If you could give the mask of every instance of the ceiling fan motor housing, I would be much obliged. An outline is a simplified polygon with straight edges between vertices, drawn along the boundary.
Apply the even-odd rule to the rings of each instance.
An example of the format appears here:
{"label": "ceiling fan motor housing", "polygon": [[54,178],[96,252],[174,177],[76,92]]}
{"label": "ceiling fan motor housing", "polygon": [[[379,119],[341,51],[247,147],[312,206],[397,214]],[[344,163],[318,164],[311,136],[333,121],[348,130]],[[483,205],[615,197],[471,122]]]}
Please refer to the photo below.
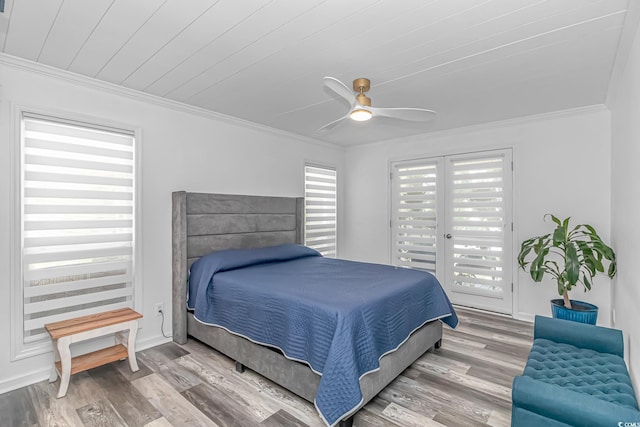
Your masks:
{"label": "ceiling fan motor housing", "polygon": [[371,106],[371,99],[361,93],[362,94],[358,94],[356,97],[357,102],[362,106]]}
{"label": "ceiling fan motor housing", "polygon": [[366,78],[358,78],[353,81],[353,89],[360,93],[355,97],[358,103],[363,106],[371,106],[371,99],[367,97],[364,93],[370,90],[370,80]]}

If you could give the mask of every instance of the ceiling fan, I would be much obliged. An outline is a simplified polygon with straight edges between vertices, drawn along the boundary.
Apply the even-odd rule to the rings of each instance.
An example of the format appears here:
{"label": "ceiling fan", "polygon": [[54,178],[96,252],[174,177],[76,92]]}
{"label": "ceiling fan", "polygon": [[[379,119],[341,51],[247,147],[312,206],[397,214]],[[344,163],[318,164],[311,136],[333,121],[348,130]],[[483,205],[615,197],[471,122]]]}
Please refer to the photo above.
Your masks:
{"label": "ceiling fan", "polygon": [[409,121],[426,122],[434,119],[437,114],[435,111],[418,108],[393,108],[371,107],[371,99],[364,94],[370,89],[370,80],[366,78],[358,78],[353,81],[353,90],[358,93],[356,95],[343,83],[339,80],[333,77],[324,77],[324,86],[331,90],[346,100],[350,106],[349,112],[344,116],[325,125],[318,130],[318,132],[324,132],[332,129],[342,122],[347,119],[351,119],[355,121],[365,121],[375,117],[386,117]]}

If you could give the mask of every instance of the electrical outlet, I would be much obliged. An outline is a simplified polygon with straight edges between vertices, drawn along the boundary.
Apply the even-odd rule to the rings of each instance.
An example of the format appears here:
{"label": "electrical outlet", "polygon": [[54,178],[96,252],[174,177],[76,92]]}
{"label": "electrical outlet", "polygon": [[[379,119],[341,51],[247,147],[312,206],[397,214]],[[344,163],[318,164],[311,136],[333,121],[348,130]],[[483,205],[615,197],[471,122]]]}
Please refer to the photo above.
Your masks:
{"label": "electrical outlet", "polygon": [[156,303],[155,306],[155,310],[156,316],[161,316],[161,313],[164,313],[164,307],[163,303]]}

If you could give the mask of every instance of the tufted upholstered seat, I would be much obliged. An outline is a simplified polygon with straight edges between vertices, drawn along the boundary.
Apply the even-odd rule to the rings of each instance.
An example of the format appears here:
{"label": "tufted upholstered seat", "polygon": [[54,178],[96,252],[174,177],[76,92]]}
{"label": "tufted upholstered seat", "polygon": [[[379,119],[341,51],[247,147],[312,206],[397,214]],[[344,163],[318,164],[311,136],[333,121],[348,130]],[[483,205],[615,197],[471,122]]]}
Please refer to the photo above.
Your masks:
{"label": "tufted upholstered seat", "polygon": [[534,342],[523,375],[514,379],[513,389],[512,426],[519,427],[540,426],[617,426],[621,423],[640,423],[638,405],[623,357],[623,344],[621,332],[617,330],[538,316],[535,323]]}
{"label": "tufted upholstered seat", "polygon": [[550,384],[554,384],[581,393],[588,394],[596,398],[638,410],[638,406],[634,395],[634,391],[623,359],[618,356],[606,353],[602,353],[565,344],[556,343],[546,339],[536,339],[533,345],[524,374],[532,378]]}

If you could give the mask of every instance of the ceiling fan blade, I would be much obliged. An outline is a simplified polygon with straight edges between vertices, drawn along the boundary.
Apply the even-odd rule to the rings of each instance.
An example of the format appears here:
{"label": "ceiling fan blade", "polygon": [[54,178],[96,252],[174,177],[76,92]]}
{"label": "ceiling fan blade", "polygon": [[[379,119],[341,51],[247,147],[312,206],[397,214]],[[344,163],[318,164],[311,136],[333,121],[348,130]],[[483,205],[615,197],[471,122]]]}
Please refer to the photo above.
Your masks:
{"label": "ceiling fan blade", "polygon": [[369,107],[374,116],[384,116],[403,120],[423,122],[433,120],[436,118],[437,114],[435,111],[431,110],[416,108],[385,108]]}
{"label": "ceiling fan blade", "polygon": [[349,115],[346,115],[325,125],[318,129],[317,132],[325,132],[330,130],[334,128],[340,124],[345,120],[349,118]]}
{"label": "ceiling fan blade", "polygon": [[342,98],[344,98],[351,107],[355,106],[356,102],[355,96],[352,90],[339,80],[335,78],[331,77],[324,77],[324,83],[325,87],[329,89],[336,94]]}

